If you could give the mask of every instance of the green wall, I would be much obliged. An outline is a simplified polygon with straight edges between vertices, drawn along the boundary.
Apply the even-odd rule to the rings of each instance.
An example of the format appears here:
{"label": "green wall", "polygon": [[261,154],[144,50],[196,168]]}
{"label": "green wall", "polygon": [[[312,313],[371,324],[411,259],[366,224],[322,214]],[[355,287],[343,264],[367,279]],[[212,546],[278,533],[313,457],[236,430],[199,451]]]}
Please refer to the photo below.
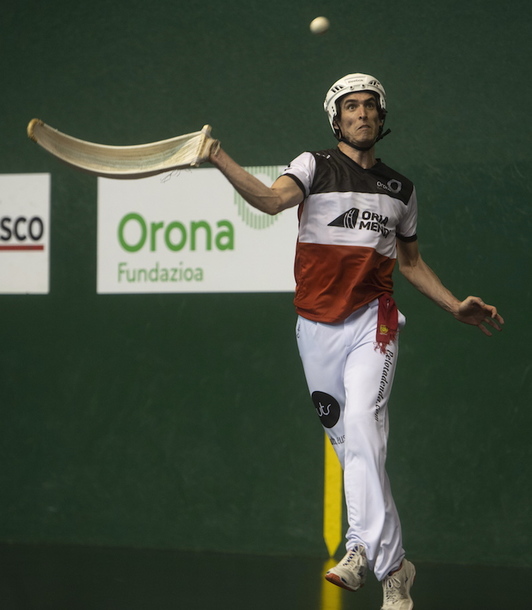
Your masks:
{"label": "green wall", "polygon": [[[388,91],[391,134],[379,146],[380,157],[416,181],[420,203],[420,243],[424,257],[458,296],[477,294],[497,306],[508,322],[503,333],[491,339],[451,319],[398,278],[397,301],[408,319],[394,395],[389,470],[403,522],[407,551],[414,560],[531,566],[532,495],[530,309],[531,154],[530,3],[523,0],[502,6],[494,0],[356,3],[349,1],[248,3],[241,0],[196,3],[162,0],[151,6],[137,0],[108,2],[7,0],[0,21],[0,174],[46,172],[52,175],[51,290],[47,296],[0,296],[0,403],[1,409],[0,540],[315,555],[326,554],[321,535],[322,433],[307,395],[293,336],[295,318],[289,294],[143,295],[96,295],[96,179],[66,168],[25,138],[26,123],[34,116],[81,139],[120,145],[153,141],[196,130],[208,122],[233,157],[244,165],[284,165],[300,152],[334,145],[321,104],[329,84],[347,72],[362,71],[378,75]],[[311,36],[307,24],[318,14],[328,15],[333,27],[325,36]]]}

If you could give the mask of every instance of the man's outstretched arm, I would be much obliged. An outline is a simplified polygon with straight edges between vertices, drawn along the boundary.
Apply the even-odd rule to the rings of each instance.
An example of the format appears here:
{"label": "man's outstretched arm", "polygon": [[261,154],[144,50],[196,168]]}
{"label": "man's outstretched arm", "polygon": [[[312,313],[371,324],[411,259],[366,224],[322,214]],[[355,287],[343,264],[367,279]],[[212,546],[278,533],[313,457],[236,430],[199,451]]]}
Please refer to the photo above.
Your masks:
{"label": "man's outstretched arm", "polygon": [[492,335],[487,325],[499,331],[504,323],[503,319],[497,312],[496,307],[487,304],[479,297],[470,296],[461,301],[452,294],[442,283],[436,274],[424,261],[419,252],[417,241],[409,242],[398,240],[397,243],[399,270],[420,292],[432,300],[443,309],[451,313],[458,320],[467,324],[478,326],[481,331],[488,336]]}
{"label": "man's outstretched arm", "polygon": [[249,173],[230,157],[220,146],[213,148],[208,160],[221,171],[241,196],[253,207],[267,214],[274,215],[288,208],[298,205],[303,199],[303,194],[296,182],[287,176],[280,176],[270,188],[254,176]]}

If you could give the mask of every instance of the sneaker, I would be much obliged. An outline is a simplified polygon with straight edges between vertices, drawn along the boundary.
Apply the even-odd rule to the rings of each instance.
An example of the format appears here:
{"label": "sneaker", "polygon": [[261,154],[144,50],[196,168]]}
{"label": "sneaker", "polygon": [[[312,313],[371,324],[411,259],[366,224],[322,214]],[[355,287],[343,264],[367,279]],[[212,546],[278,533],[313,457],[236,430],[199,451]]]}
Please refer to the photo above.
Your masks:
{"label": "sneaker", "polygon": [[341,561],[333,568],[326,573],[325,579],[331,583],[350,591],[356,591],[364,585],[366,579],[367,569],[367,561],[365,549],[362,545],[356,545],[353,549],[349,550]]}
{"label": "sneaker", "polygon": [[389,575],[382,581],[384,600],[381,610],[412,610],[414,606],[413,601],[409,592],[414,581],[416,573],[414,565],[405,558],[401,565],[400,569]]}

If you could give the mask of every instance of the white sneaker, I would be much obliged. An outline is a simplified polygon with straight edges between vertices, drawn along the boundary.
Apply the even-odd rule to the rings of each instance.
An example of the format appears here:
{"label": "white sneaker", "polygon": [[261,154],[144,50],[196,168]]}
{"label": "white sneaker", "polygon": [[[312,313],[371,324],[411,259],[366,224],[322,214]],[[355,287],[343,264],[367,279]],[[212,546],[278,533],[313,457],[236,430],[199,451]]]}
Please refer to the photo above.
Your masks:
{"label": "white sneaker", "polygon": [[364,546],[359,544],[347,552],[343,559],[333,568],[328,571],[325,576],[326,580],[338,586],[351,591],[356,591],[364,585],[366,579],[367,569],[367,560]]}
{"label": "white sneaker", "polygon": [[414,565],[406,559],[404,559],[399,570],[388,576],[382,581],[384,600],[381,610],[412,610],[414,606],[413,601],[410,595],[410,589],[415,579],[416,571]]}

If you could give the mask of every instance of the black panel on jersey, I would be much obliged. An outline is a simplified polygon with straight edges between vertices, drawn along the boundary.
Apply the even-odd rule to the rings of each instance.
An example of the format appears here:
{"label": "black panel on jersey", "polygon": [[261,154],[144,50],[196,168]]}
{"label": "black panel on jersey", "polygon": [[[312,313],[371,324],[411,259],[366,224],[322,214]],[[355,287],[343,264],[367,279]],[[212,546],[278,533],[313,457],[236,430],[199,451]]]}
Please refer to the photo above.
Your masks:
{"label": "black panel on jersey", "polygon": [[316,160],[316,169],[313,182],[310,190],[310,194],[334,192],[351,192],[384,194],[399,200],[407,205],[413,192],[414,186],[410,180],[384,164],[379,159],[371,169],[364,169],[337,148],[310,153]]}

